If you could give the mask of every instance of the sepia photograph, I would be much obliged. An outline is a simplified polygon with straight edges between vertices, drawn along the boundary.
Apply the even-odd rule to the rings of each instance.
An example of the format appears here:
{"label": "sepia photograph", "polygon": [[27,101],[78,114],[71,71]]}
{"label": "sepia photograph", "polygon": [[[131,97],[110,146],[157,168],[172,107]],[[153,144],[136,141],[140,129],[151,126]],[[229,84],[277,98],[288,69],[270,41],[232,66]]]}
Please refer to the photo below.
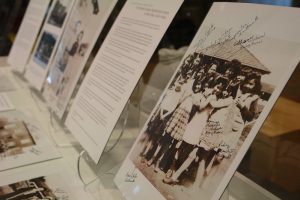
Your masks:
{"label": "sepia photograph", "polygon": [[0,186],[0,199],[3,200],[59,200],[63,199],[66,200],[71,199],[69,195],[62,185],[62,181],[56,174],[51,176],[44,176],[18,182],[2,186]]}
{"label": "sepia photograph", "polygon": [[57,0],[50,15],[48,19],[48,23],[55,26],[59,28],[61,28],[64,22],[68,12],[69,8],[72,4],[72,0]]}
{"label": "sepia photograph", "polygon": [[[116,178],[124,193],[130,193],[130,182],[137,184],[145,184],[145,187],[156,189],[164,199],[172,200],[187,199],[218,199],[229,181],[228,176],[229,170],[232,176],[237,165],[240,161],[237,155],[245,153],[245,147],[251,144],[250,133],[253,140],[258,130],[257,124],[262,124],[267,113],[275,102],[270,100],[277,87],[281,88],[287,79],[286,73],[291,74],[297,63],[292,63],[300,49],[300,41],[295,42],[281,33],[272,31],[278,26],[292,28],[287,24],[277,24],[276,18],[284,21],[288,19],[276,14],[276,8],[261,7],[254,5],[247,8],[239,4],[214,4],[205,21],[204,21],[180,64],[147,121],[120,172],[126,177],[124,182],[120,184],[120,177]],[[243,12],[243,17],[236,18],[236,12]],[[271,22],[267,20],[269,16],[273,17]],[[127,185],[129,192],[124,191]],[[284,9],[279,7],[278,12]],[[255,13],[250,11],[255,8]],[[147,194],[141,192],[141,196]],[[269,110],[265,112],[266,106]]]}
{"label": "sepia photograph", "polygon": [[44,69],[46,69],[47,66],[53,50],[56,43],[57,36],[52,34],[45,31],[43,33],[36,50],[35,49],[34,59],[33,57],[34,62],[35,62]]}
{"label": "sepia photograph", "polygon": [[89,192],[85,191],[84,185],[80,181],[80,179],[74,175],[70,166],[60,159],[56,159],[49,162],[45,162],[30,166],[29,168],[22,168],[22,170],[8,170],[1,172],[0,185],[0,199],[3,200],[86,200],[93,199]]}
{"label": "sepia photograph", "polygon": [[52,159],[60,157],[59,153],[55,147],[48,139],[45,132],[37,121],[25,113],[18,111],[13,110],[13,111],[0,112],[0,171],[1,171],[21,166]]}
{"label": "sepia photograph", "polygon": [[23,153],[24,148],[32,146],[36,144],[24,121],[10,121],[6,118],[0,117],[0,153],[1,157],[5,157],[12,156]]}
{"label": "sepia photograph", "polygon": [[[212,184],[217,184],[221,179],[224,173],[248,134],[268,99],[272,93],[274,86],[261,81],[261,76],[267,76],[272,72],[261,63],[244,46],[234,45],[234,41],[227,41],[218,45],[213,45],[200,51],[195,51],[187,56],[173,79],[162,100],[149,121],[136,149],[131,155],[131,159],[142,173],[168,196],[181,196],[177,186],[183,186],[196,200],[201,187],[205,188]],[[240,48],[245,50],[234,53]],[[246,64],[246,60],[251,61]]]}

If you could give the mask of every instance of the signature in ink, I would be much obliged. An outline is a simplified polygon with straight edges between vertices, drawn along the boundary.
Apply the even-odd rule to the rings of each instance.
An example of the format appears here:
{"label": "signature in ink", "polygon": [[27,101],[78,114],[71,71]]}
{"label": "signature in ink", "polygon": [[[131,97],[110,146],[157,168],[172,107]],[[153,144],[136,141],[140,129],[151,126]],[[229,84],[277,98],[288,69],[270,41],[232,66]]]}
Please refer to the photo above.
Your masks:
{"label": "signature in ink", "polygon": [[53,192],[58,196],[59,196],[58,199],[61,200],[69,200],[69,196],[67,192],[64,190],[60,188],[56,188]]}
{"label": "signature in ink", "polygon": [[65,194],[64,194],[57,199],[61,200],[69,200],[69,196]]}
{"label": "signature in ink", "polygon": [[213,33],[216,28],[212,23],[205,32],[204,35],[204,37],[199,39],[199,40],[196,45],[197,47],[198,48],[199,48],[204,45],[204,44],[212,33]]}
{"label": "signature in ink", "polygon": [[39,127],[33,124],[27,124],[28,129],[32,131],[39,131],[40,130]]}
{"label": "signature in ink", "polygon": [[33,147],[28,151],[36,155],[40,155],[42,152],[39,150]]}
{"label": "signature in ink", "polygon": [[265,37],[265,33],[264,33],[260,35],[253,35],[249,37],[244,39],[240,39],[235,42],[234,44],[235,46],[238,45],[242,45],[246,47],[247,47],[251,46],[255,44],[261,43],[263,38]]}
{"label": "signature in ink", "polygon": [[64,194],[68,193],[66,191],[60,188],[56,188],[54,191],[54,193]]}
{"label": "signature in ink", "polygon": [[125,176],[127,176],[125,178],[125,182],[135,182],[136,177],[137,179],[137,174],[136,169],[135,167],[132,171],[128,171]]}
{"label": "signature in ink", "polygon": [[260,19],[256,16],[251,22],[240,25],[240,26],[236,32],[233,32],[233,27],[231,27],[222,32],[219,38],[211,43],[210,45],[219,45],[224,43],[228,41],[237,40],[234,44],[235,46],[237,45],[241,45],[245,47],[248,47],[262,43],[264,37],[266,36],[265,33],[257,35],[255,35],[245,36],[246,32]]}

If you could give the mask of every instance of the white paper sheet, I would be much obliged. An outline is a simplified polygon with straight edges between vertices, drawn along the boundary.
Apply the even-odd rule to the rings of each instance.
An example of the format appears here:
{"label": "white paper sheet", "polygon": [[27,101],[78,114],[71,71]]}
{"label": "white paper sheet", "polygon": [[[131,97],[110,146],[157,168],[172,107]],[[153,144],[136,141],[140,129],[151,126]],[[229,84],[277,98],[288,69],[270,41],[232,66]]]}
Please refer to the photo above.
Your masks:
{"label": "white paper sheet", "polygon": [[32,86],[38,90],[41,90],[45,79],[47,75],[50,65],[56,52],[57,47],[64,29],[66,22],[67,22],[75,0],[55,0],[53,2],[48,15],[43,26],[35,47],[27,65],[26,64],[25,78],[29,81]]}
{"label": "white paper sheet", "polygon": [[116,2],[116,0],[103,0],[99,3],[96,1],[89,1],[85,3],[78,1],[75,4],[71,14],[61,41],[59,45],[58,50],[52,63],[44,86],[43,95],[54,112],[61,118],[65,110],[77,83],[88,58],[100,33]]}
{"label": "white paper sheet", "polygon": [[66,121],[66,125],[86,150],[94,161],[98,161],[110,135],[128,99],[155,49],[182,2],[182,0],[169,0],[165,1],[155,0],[146,0],[144,1],[131,0],[127,1],[106,38],[102,45],[87,74],[80,88]]}
{"label": "white paper sheet", "polygon": [[37,122],[33,119],[19,111],[9,111],[5,112],[0,112],[0,127],[1,125],[0,134],[0,171],[22,166],[53,159],[61,157],[59,153],[54,146],[47,138],[46,134]]}
{"label": "white paper sheet", "polygon": [[13,104],[10,100],[6,93],[0,93],[0,112],[11,110],[15,109],[14,105]]}
{"label": "white paper sheet", "polygon": [[299,61],[300,49],[300,28],[296,19],[300,18],[300,10],[296,8],[279,7],[250,4],[228,3],[214,3],[177,70],[146,123],[134,145],[115,178],[115,182],[126,198],[131,200],[142,199],[219,199],[257,133]]}
{"label": "white paper sheet", "polygon": [[23,73],[33,48],[44,19],[50,0],[42,0],[44,1],[36,0],[30,0],[29,4],[19,29],[15,40],[9,54],[7,62],[12,66],[14,70]]}

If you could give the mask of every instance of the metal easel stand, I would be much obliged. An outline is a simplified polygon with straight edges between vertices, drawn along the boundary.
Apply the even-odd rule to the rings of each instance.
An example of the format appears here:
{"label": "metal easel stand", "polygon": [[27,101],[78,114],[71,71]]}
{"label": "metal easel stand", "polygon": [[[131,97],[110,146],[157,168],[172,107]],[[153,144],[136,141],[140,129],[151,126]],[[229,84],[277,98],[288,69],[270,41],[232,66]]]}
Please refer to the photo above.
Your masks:
{"label": "metal easel stand", "polygon": [[[95,200],[105,200],[110,199],[125,200],[120,192],[114,188],[112,189],[107,189],[104,185],[102,180],[100,176],[96,175],[92,175],[95,177],[93,178],[88,178],[91,180],[88,180],[86,172],[84,172],[81,166],[83,164],[82,161],[83,160],[87,162],[89,162],[88,160],[90,159],[86,151],[82,150],[79,155],[77,161],[77,171],[79,178],[83,184],[83,188],[86,193],[89,194],[90,197]],[[106,174],[110,175],[110,179],[113,180],[113,174],[108,171],[107,170]]]}
{"label": "metal easel stand", "polygon": [[108,153],[114,149],[120,141],[120,140],[122,137],[126,128],[128,120],[129,115],[130,103],[131,102],[130,99],[129,99],[125,108],[124,120],[122,124],[121,130],[119,134],[119,135],[116,140],[111,146],[107,145],[104,150],[104,153]]}

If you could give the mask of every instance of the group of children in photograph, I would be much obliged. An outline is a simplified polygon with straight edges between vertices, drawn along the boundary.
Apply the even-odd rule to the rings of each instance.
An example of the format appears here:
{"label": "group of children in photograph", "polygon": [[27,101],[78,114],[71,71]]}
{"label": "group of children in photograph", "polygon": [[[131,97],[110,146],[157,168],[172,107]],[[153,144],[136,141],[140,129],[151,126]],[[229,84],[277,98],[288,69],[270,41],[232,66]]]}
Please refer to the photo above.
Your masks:
{"label": "group of children in photograph", "polygon": [[201,53],[195,52],[188,55],[183,62],[179,70],[172,80],[162,99],[154,112],[145,129],[142,151],[140,153],[140,161],[149,167],[154,166],[154,172],[162,171],[165,175],[161,180],[167,185],[182,184],[182,175],[194,171],[194,173],[191,177],[192,186],[196,188],[200,186],[203,178],[211,174],[213,168],[222,164],[226,159],[231,161],[239,146],[239,142],[245,126],[256,119],[259,113],[257,109],[261,91],[261,74],[256,70],[249,67],[244,67],[240,61],[236,59],[230,61],[226,61],[216,58],[206,56]]}

